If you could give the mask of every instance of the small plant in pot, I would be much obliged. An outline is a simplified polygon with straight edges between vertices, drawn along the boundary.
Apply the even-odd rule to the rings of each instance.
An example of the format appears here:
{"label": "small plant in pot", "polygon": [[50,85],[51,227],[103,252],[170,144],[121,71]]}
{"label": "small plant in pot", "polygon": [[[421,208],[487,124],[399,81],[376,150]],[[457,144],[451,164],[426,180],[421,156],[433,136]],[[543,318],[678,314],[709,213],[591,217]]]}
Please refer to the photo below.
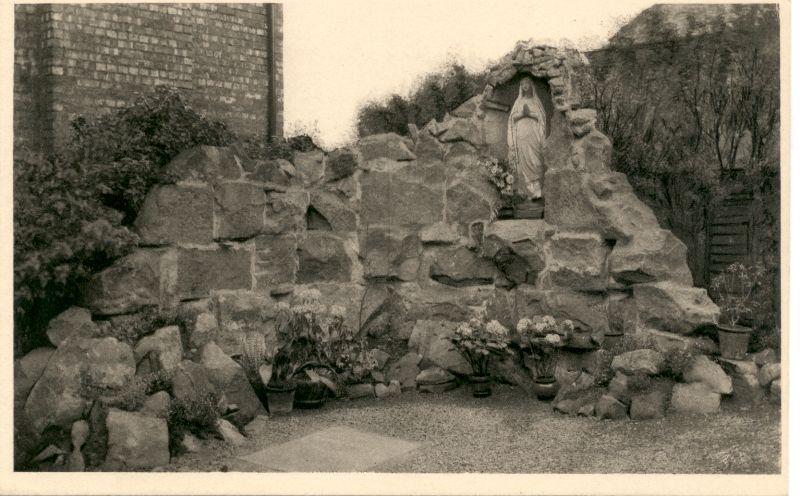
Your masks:
{"label": "small plant in pot", "polygon": [[[293,306],[281,305],[277,324],[279,337],[292,342],[291,347],[286,354],[297,367],[289,370],[291,374],[291,383],[295,385],[294,405],[300,408],[316,408],[322,406],[329,393],[336,394],[338,389],[336,372],[332,365],[333,359],[332,344],[341,339],[346,332],[344,321],[344,309],[339,306],[329,306],[319,303],[320,293],[314,289],[298,293],[299,303]],[[275,358],[281,358],[280,349]]]}
{"label": "small plant in pot", "polygon": [[754,298],[758,287],[764,284],[765,272],[763,265],[759,264],[747,266],[741,263],[733,263],[725,271],[712,279],[710,290],[715,301],[720,308],[720,318],[717,326],[720,352],[724,358],[733,359],[741,359],[745,357],[753,328],[741,325],[746,319],[751,318],[755,304]]}
{"label": "small plant in pot", "polygon": [[523,351],[530,353],[534,358],[535,391],[539,400],[550,400],[555,397],[558,390],[558,384],[555,378],[555,370],[559,351],[569,340],[570,336],[574,331],[574,326],[571,320],[558,321],[549,315],[521,319],[517,325],[517,331],[520,337],[520,345]]}
{"label": "small plant in pot", "polygon": [[505,353],[510,353],[509,346],[509,330],[496,320],[486,322],[477,318],[473,318],[468,322],[463,322],[458,327],[449,337],[456,350],[470,363],[473,372],[469,379],[472,384],[473,396],[478,397],[486,397],[491,395],[491,381],[489,373],[489,365],[492,357]]}
{"label": "small plant in pot", "polygon": [[509,219],[514,217],[514,205],[515,195],[514,184],[515,180],[512,168],[512,166],[507,159],[498,159],[494,157],[484,157],[478,160],[478,166],[484,168],[488,172],[490,181],[497,189],[503,201],[502,205],[497,210],[496,217],[500,219]]}

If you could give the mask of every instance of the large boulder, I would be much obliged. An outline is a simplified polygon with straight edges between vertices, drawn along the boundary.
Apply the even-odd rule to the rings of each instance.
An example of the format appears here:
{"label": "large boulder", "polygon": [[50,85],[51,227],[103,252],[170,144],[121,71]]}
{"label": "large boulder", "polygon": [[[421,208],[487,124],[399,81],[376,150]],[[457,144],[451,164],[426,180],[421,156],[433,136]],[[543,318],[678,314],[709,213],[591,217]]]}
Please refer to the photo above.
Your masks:
{"label": "large boulder", "polygon": [[173,372],[172,381],[172,394],[176,399],[181,401],[194,400],[206,397],[211,394],[219,394],[210,379],[205,366],[189,360],[183,360]]}
{"label": "large boulder", "polygon": [[265,413],[263,406],[258,398],[241,366],[225,354],[219,346],[212,342],[205,345],[201,351],[200,362],[206,370],[210,381],[225,398],[228,405],[236,405],[236,411],[230,418],[240,425],[245,425],[258,415]]}
{"label": "large boulder", "polygon": [[659,419],[665,417],[666,401],[666,396],[664,392],[660,390],[655,390],[647,393],[634,395],[631,399],[630,412],[630,418],[633,420],[642,420]]}
{"label": "large boulder", "polygon": [[499,202],[500,197],[496,188],[484,176],[485,172],[471,168],[454,179],[447,181],[446,194],[446,212],[445,216],[447,221],[468,224],[475,221],[488,221],[492,218],[494,210]]}
{"label": "large boulder", "polygon": [[333,234],[321,231],[308,231],[298,244],[299,267],[297,274],[297,283],[305,283],[330,281],[347,282],[351,280],[352,262],[348,253],[344,240]]}
{"label": "large boulder", "polygon": [[161,250],[137,250],[131,254],[119,259],[110,267],[92,276],[84,293],[83,298],[87,307],[96,315],[113,315],[133,313],[147,306],[159,305],[161,293],[161,261],[165,252]]}
{"label": "large boulder", "polygon": [[440,248],[432,250],[429,272],[430,278],[440,283],[455,287],[493,284],[497,271],[492,264],[465,247],[461,246],[456,247]]}
{"label": "large boulder", "polygon": [[363,226],[379,224],[395,226],[419,226],[431,224],[443,220],[445,203],[444,188],[445,177],[443,168],[439,167],[424,168],[412,165],[407,165],[391,171],[366,171],[360,175],[361,192],[360,217]]}
{"label": "large boulder", "polygon": [[190,248],[180,248],[177,252],[177,259],[176,292],[180,299],[194,299],[208,297],[213,290],[252,289],[252,250],[248,247],[240,247],[224,247],[212,249]]}
{"label": "large boulder", "polygon": [[297,251],[297,238],[293,233],[284,235],[277,235],[259,236],[255,238],[255,255],[254,274],[256,281],[256,288],[272,291],[281,291],[295,283],[298,268]]}
{"label": "large boulder", "polygon": [[292,233],[304,229],[306,224],[306,216],[309,200],[309,194],[304,191],[290,191],[283,193],[271,193],[267,196],[265,212],[264,226],[262,230],[264,234],[276,235],[281,234]]}
{"label": "large boulder", "polygon": [[351,150],[344,148],[340,148],[329,153],[327,157],[327,166],[325,172],[325,178],[326,182],[336,181],[351,175],[357,170],[358,162],[356,154]]}
{"label": "large boulder", "polygon": [[438,320],[418,320],[415,324],[408,342],[409,349],[413,350],[422,356],[421,366],[425,367],[436,366],[451,372],[462,375],[469,375],[472,371],[470,364],[457,352],[449,338],[458,326],[457,322]]}
{"label": "large boulder", "polygon": [[606,239],[629,240],[641,232],[659,228],[657,220],[651,209],[637,198],[624,174],[613,172],[595,174],[583,173],[573,169],[549,169],[545,174],[543,193],[548,202],[545,211],[545,219],[549,224],[572,230],[585,230],[598,232]]}
{"label": "large boulder", "polygon": [[[327,230],[331,230],[337,232],[352,232],[356,230],[357,224],[356,213],[347,201],[342,195],[328,191],[315,191],[310,192],[310,198],[309,209],[313,208],[317,215],[322,217],[323,225]],[[307,215],[307,229],[312,230],[311,223]]]}
{"label": "large boulder", "polygon": [[169,326],[157,330],[152,334],[143,338],[139,341],[134,349],[134,353],[137,364],[147,355],[152,352],[156,353],[159,369],[170,372],[176,368],[183,358],[183,351],[180,331],[178,326]]}
{"label": "large boulder", "polygon": [[122,388],[133,379],[135,372],[135,364],[132,350],[129,346],[110,337],[89,339],[71,338],[64,342],[50,357],[40,377],[29,393],[23,410],[35,434],[40,434],[48,426],[70,427],[74,421],[83,417],[91,405],[90,400],[83,396],[91,390],[100,391]]}
{"label": "large boulder", "polygon": [[692,276],[687,264],[687,247],[671,231],[663,229],[651,229],[638,232],[630,241],[617,243],[612,250],[608,260],[610,274],[619,282],[630,284],[668,280],[674,281],[682,285],[689,286],[693,284]]}
{"label": "large boulder", "polygon": [[715,413],[719,411],[721,395],[711,390],[705,383],[698,382],[688,384],[678,383],[674,385],[671,400],[671,408],[678,413],[695,414],[702,414]]}
{"label": "large boulder", "polygon": [[781,363],[769,363],[765,364],[759,369],[758,376],[759,383],[763,386],[767,386],[773,381],[781,377]]}
{"label": "large boulder", "polygon": [[493,222],[486,227],[483,237],[482,255],[491,260],[504,275],[515,284],[535,284],[540,273],[545,266],[544,247],[546,240],[556,231],[542,220],[506,220]]}
{"label": "large boulder", "polygon": [[320,150],[314,150],[303,152],[295,152],[292,161],[300,177],[306,187],[313,185],[321,181],[324,175],[325,163],[325,158],[324,153]]}
{"label": "large boulder", "polygon": [[400,136],[394,133],[381,134],[371,135],[363,138],[357,143],[361,158],[365,163],[375,159],[383,158],[395,161],[408,161],[415,160],[416,156],[410,150],[405,140]]}
{"label": "large boulder", "polygon": [[545,268],[542,274],[541,289],[565,288],[583,291],[604,291],[607,286],[606,258],[609,252],[609,248],[598,234],[587,232],[576,233],[570,232],[558,232],[551,237],[545,247]]}
{"label": "large boulder", "polygon": [[595,415],[600,419],[607,419],[614,420],[627,418],[627,406],[610,395],[602,395],[597,401],[595,405]]}
{"label": "large boulder", "polygon": [[695,355],[687,369],[683,371],[682,375],[685,382],[701,382],[707,385],[712,391],[722,394],[731,394],[733,390],[732,379],[724,371],[721,366],[714,362],[704,355]]}
{"label": "large boulder", "polygon": [[98,331],[97,325],[92,320],[91,312],[88,309],[80,307],[71,307],[48,322],[47,331],[46,331],[48,338],[53,345],[57,347],[69,337],[94,337]]}
{"label": "large boulder", "polygon": [[112,408],[108,412],[106,423],[108,431],[108,449],[104,466],[105,470],[116,471],[153,468],[167,465],[170,459],[167,422],[164,418],[150,417],[136,413],[128,412]]}
{"label": "large boulder", "polygon": [[640,324],[645,327],[681,334],[688,334],[703,326],[715,325],[719,316],[719,309],[708,296],[704,289],[690,287],[670,281],[640,284],[634,285],[633,296],[637,308]]}
{"label": "large boulder", "polygon": [[162,175],[163,182],[172,183],[177,181],[213,183],[225,179],[238,179],[242,177],[244,172],[239,160],[230,149],[225,148],[202,145],[183,151],[171,161],[165,168]]}
{"label": "large boulder", "polygon": [[50,359],[55,351],[55,348],[36,348],[14,362],[14,396],[15,404],[23,405],[30,392],[43,373]]}
{"label": "large boulder", "polygon": [[259,234],[263,228],[265,207],[267,200],[265,192],[263,188],[251,183],[235,182],[224,182],[214,187],[214,198],[217,206],[216,219],[216,239],[247,239]]}
{"label": "large boulder", "polygon": [[653,349],[641,349],[623,353],[614,357],[611,365],[613,369],[624,373],[630,375],[638,374],[653,375],[659,374],[663,369],[665,364],[665,358],[663,354]]}
{"label": "large boulder", "polygon": [[148,193],[134,223],[134,227],[143,245],[162,245],[182,243],[206,244],[212,242],[214,221],[213,216],[214,200],[208,186],[174,185],[156,185]]}
{"label": "large boulder", "polygon": [[419,259],[422,250],[419,238],[416,233],[408,229],[396,227],[370,227],[361,233],[360,240],[360,254],[363,259],[364,276],[370,280],[401,281],[411,281],[416,280],[420,264]]}

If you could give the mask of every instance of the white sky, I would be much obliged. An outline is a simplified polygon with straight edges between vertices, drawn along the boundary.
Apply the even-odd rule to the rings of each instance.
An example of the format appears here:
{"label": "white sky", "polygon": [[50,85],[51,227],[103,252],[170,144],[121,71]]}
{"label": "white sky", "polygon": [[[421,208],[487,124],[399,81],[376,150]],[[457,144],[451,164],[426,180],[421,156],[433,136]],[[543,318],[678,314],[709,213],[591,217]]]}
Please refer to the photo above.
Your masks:
{"label": "white sky", "polygon": [[323,145],[333,148],[355,137],[355,118],[359,105],[395,92],[405,96],[422,76],[435,70],[453,56],[472,70],[480,70],[512,49],[517,40],[530,38],[555,43],[566,39],[580,49],[600,47],[616,30],[621,19],[629,18],[651,5],[653,1],[633,0],[606,2],[570,0],[340,0],[292,2],[284,3],[284,46],[285,130],[288,135],[298,128],[317,129]]}

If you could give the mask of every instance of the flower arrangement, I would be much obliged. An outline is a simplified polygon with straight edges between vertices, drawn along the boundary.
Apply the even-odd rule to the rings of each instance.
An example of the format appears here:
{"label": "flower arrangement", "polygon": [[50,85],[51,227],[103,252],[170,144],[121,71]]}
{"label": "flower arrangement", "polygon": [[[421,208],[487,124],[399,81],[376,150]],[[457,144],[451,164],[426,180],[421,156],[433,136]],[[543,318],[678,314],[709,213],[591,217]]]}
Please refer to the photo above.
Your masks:
{"label": "flower arrangement", "polygon": [[575,328],[571,320],[567,319],[560,321],[549,315],[543,315],[530,318],[522,318],[517,325],[517,331],[520,336],[521,347],[531,353],[534,358],[536,377],[553,377],[558,349],[566,345]]}
{"label": "flower arrangement", "polygon": [[488,368],[490,359],[493,355],[498,355],[505,352],[510,352],[508,347],[509,341],[509,330],[495,319],[488,322],[473,317],[470,321],[461,323],[449,338],[455,348],[470,364],[475,376],[489,376]]}
{"label": "flower arrangement", "polygon": [[756,305],[755,297],[757,289],[765,283],[766,269],[761,263],[749,266],[737,262],[732,264],[722,273],[713,278],[710,285],[711,292],[721,312],[720,320],[732,327],[736,327],[739,322],[744,318],[752,317],[753,310]]}
{"label": "flower arrangement", "polygon": [[514,194],[514,183],[515,179],[513,174],[512,165],[508,160],[502,159],[498,159],[494,157],[479,158],[478,164],[489,172],[490,176],[490,180],[495,186],[504,198],[511,198]]}

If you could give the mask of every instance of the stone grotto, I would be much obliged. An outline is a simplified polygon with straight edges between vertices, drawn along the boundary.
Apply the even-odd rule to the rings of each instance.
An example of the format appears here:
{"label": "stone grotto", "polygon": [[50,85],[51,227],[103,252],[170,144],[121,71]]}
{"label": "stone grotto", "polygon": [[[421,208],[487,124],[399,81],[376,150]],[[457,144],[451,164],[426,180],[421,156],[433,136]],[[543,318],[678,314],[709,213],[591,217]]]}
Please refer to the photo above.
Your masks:
{"label": "stone grotto", "polygon": [[[17,361],[15,398],[28,431],[34,439],[52,425],[70,429],[78,421],[107,430],[106,468],[139,468],[163,465],[167,434],[163,398],[150,398],[141,412],[126,412],[113,408],[100,420],[82,389],[81,376],[110,389],[122,387],[149,366],[154,349],[160,366],[197,387],[198,381],[235,398],[247,422],[263,411],[237,364],[244,332],[256,330],[275,343],[274,319],[278,302],[291,302],[300,288],[317,288],[325,302],[346,307],[346,323],[376,341],[402,343],[383,356],[384,383],[354,389],[353,395],[387,395],[396,379],[403,389],[437,390],[426,377],[464,377],[470,366],[448,345],[447,334],[482,307],[512,330],[519,318],[539,314],[571,319],[582,336],[562,355],[556,373],[562,388],[554,403],[559,410],[607,418],[663,416],[664,395],[620,399],[627,373],[662,368],[663,353],[691,346],[713,352],[716,345],[702,331],[715,324],[719,311],[703,289],[693,287],[683,242],[660,225],[650,208],[637,198],[625,175],[611,170],[612,143],[595,125],[596,111],[578,107],[576,71],[585,62],[577,51],[520,43],[491,70],[488,87],[438,122],[410,128],[410,138],[388,133],[364,137],[353,147],[295,153],[292,160],[246,160],[238,149],[203,146],[184,151],[169,164],[160,183],[151,189],[134,225],[140,240],[138,249],[92,277],[80,304],[51,321],[48,333],[53,347],[36,350]],[[517,219],[497,216],[503,201],[478,159],[508,156],[508,117],[524,77],[531,79],[545,117],[540,206]],[[672,406],[679,411],[712,411],[732,388],[750,388],[759,371],[729,369],[734,381],[714,363],[697,362],[695,379],[674,386]],[[188,336],[174,326],[162,328],[131,346],[103,333],[109,323],[122,323],[151,308],[177,309],[190,317]],[[509,358],[495,365],[494,376],[529,391],[533,380],[523,361]],[[614,356],[603,346],[606,339],[628,334],[646,337],[652,348]],[[590,390],[595,370],[612,361],[617,374],[608,387],[588,400],[580,392]]]}

